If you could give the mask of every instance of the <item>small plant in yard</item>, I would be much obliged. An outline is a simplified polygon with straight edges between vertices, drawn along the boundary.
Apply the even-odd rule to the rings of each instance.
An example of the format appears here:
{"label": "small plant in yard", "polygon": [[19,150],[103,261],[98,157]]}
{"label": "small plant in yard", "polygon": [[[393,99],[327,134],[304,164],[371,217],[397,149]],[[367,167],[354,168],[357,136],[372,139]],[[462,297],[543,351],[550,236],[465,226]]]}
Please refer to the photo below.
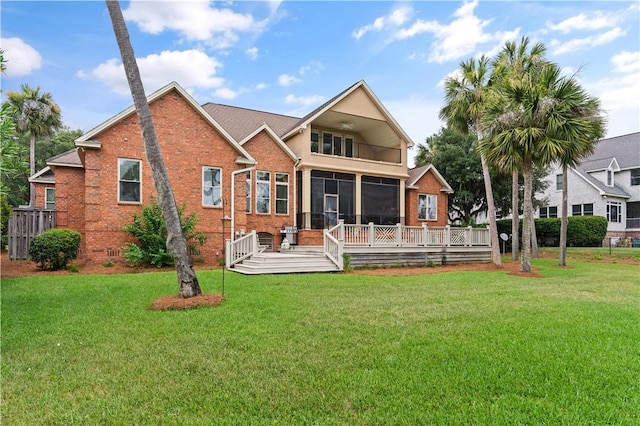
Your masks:
{"label": "small plant in yard", "polygon": [[106,260],[101,264],[105,267],[113,267],[115,265],[113,261],[111,260]]}
{"label": "small plant in yard", "polygon": [[[161,207],[153,197],[148,204],[144,205],[141,215],[134,214],[132,223],[125,225],[124,230],[137,239],[137,243],[127,243],[123,248],[123,257],[133,266],[138,266],[145,263],[160,267],[174,265],[173,257],[166,247],[167,230]],[[203,245],[206,241],[206,237],[203,232],[195,231],[197,217],[195,213],[185,217],[184,212],[186,207],[183,205],[178,209],[183,232],[190,250],[197,253],[197,246]]]}
{"label": "small plant in yard", "polygon": [[78,273],[80,270],[79,266],[76,264],[70,264],[69,266],[68,264],[67,270],[73,273]]}
{"label": "small plant in yard", "polygon": [[351,262],[351,256],[347,254],[343,254],[343,271],[346,272],[351,272],[353,269],[350,262]]}
{"label": "small plant in yard", "polygon": [[80,248],[81,234],[75,230],[59,228],[61,229],[51,229],[37,235],[32,238],[29,249],[29,256],[37,265],[41,270],[58,270],[66,268],[70,260],[75,259],[77,256]]}

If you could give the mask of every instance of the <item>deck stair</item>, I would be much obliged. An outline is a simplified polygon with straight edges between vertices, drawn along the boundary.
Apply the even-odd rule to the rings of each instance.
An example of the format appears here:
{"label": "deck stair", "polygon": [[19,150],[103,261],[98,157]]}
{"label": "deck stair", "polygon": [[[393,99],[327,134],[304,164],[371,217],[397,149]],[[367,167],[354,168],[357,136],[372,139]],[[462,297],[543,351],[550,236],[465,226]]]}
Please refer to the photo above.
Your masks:
{"label": "deck stair", "polygon": [[322,253],[315,253],[311,252],[297,253],[290,252],[284,253],[275,253],[264,252],[243,261],[242,263],[234,265],[231,270],[247,275],[266,274],[298,273],[321,272],[334,272],[339,271],[338,267],[332,262]]}

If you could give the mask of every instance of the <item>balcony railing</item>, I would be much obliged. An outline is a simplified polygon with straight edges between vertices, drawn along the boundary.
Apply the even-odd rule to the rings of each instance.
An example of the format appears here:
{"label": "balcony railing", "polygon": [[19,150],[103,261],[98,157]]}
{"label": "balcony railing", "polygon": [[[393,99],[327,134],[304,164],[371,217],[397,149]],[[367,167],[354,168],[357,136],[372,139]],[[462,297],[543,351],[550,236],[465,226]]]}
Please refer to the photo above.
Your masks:
{"label": "balcony railing", "polygon": [[320,154],[336,156],[348,158],[353,158],[394,163],[401,163],[402,159],[402,150],[398,148],[389,147],[372,144],[354,142],[348,146],[342,146],[338,149],[336,146],[329,144],[323,144],[321,140],[317,146],[312,144],[312,152]]}

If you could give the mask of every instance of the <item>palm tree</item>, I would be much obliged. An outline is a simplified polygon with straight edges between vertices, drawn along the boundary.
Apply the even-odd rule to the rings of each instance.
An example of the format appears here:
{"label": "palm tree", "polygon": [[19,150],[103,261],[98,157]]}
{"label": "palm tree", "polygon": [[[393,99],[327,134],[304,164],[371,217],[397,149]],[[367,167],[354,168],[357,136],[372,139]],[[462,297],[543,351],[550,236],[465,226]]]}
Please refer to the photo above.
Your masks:
{"label": "palm tree", "polygon": [[[506,42],[503,48],[493,62],[493,67],[492,80],[496,82],[502,79],[509,78],[510,75],[530,72],[533,68],[545,62],[546,47],[541,43],[534,44],[529,50],[529,40],[527,36],[521,38],[520,45],[512,41]],[[512,260],[518,260],[519,252],[519,173],[520,165],[514,163],[511,170],[512,176]],[[532,231],[535,237],[535,224],[532,224]]]}
{"label": "palm tree", "polygon": [[[30,134],[30,166],[29,171],[31,175],[35,174],[35,146],[37,137],[48,137],[62,126],[59,106],[54,102],[50,93],[42,93],[40,87],[33,89],[27,85],[23,84],[20,92],[11,91],[7,92],[8,102],[13,106],[15,113],[15,119],[17,130],[23,134]],[[30,185],[30,198],[29,205],[33,208],[35,204],[35,186],[32,182]]]}
{"label": "palm tree", "polygon": [[[445,78],[445,104],[439,112],[440,119],[445,120],[448,127],[465,135],[474,132],[479,142],[483,139],[484,131],[482,119],[485,112],[485,106],[490,93],[489,78],[490,74],[489,59],[484,56],[476,60],[472,58],[460,64],[460,75]],[[480,153],[481,162],[485,187],[492,253],[492,262],[498,266],[502,266],[498,237],[495,206],[488,163],[484,155]]]}
{"label": "palm tree", "polygon": [[116,39],[120,50],[125,71],[143,135],[146,155],[152,170],[155,187],[158,194],[158,200],[162,208],[167,230],[167,246],[174,258],[177,274],[180,295],[184,298],[192,297],[201,294],[201,290],[197,277],[193,268],[192,261],[180,222],[179,214],[165,164],[160,149],[153,121],[138,68],[126,25],[119,4],[118,0],[107,0],[106,4],[110,15]]}
{"label": "palm tree", "polygon": [[574,78],[562,77],[560,67],[553,63],[545,62],[522,73],[513,73],[508,78],[502,79],[496,89],[496,95],[488,105],[485,119],[490,135],[480,148],[490,161],[505,168],[510,162],[521,161],[524,180],[524,204],[522,272],[531,272],[531,227],[533,222],[532,193],[532,172],[534,164],[549,165],[554,161],[575,158],[574,152],[584,152],[580,147],[584,146],[585,141],[597,139],[602,132],[603,122],[599,115],[599,103],[587,95]]}

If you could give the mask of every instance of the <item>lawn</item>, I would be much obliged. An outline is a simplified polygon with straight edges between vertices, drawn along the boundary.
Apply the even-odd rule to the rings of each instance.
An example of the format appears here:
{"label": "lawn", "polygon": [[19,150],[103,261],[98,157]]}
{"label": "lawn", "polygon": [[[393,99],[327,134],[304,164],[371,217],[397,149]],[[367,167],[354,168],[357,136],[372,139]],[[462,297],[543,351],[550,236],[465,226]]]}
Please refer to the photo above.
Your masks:
{"label": "lawn", "polygon": [[[348,274],[248,276],[225,274],[226,301],[217,308],[159,312],[146,309],[155,298],[178,291],[173,272],[120,275],[55,275],[1,280],[2,336],[2,424],[316,424],[321,425],[426,424],[640,424],[640,268],[634,265],[572,262],[570,268],[556,268],[554,259],[533,261],[542,278],[516,277],[503,272],[455,272],[395,277]],[[220,291],[220,270],[198,272],[204,292]]]}

